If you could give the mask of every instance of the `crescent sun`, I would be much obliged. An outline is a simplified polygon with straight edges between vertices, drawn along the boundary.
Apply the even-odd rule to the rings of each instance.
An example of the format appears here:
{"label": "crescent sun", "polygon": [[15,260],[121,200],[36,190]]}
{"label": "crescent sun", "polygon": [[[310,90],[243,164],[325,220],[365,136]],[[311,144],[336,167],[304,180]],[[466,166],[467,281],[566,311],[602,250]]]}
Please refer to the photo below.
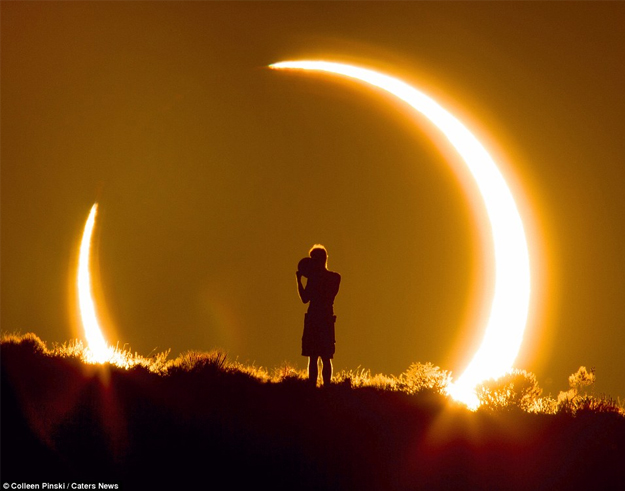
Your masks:
{"label": "crescent sun", "polygon": [[482,199],[491,228],[494,257],[495,286],[484,336],[480,346],[462,375],[448,387],[448,393],[454,398],[473,408],[479,405],[475,391],[475,386],[484,380],[501,376],[511,369],[520,349],[528,315],[530,295],[530,268],[528,248],[522,220],[511,192],[495,162],[483,145],[459,120],[430,97],[399,79],[371,70],[345,64],[321,61],[287,61],[269,65],[274,69],[295,69],[327,72],[364,82],[390,93],[423,115],[440,130],[463,159],[475,181]]}
{"label": "crescent sun", "polygon": [[92,278],[90,269],[91,255],[91,244],[97,213],[98,205],[94,204],[92,207],[85,225],[80,247],[79,260],[77,275],[77,290],[80,315],[85,337],[87,341],[88,349],[88,354],[87,359],[92,362],[98,363],[102,363],[110,360],[113,353],[104,338],[97,313],[92,284]]}

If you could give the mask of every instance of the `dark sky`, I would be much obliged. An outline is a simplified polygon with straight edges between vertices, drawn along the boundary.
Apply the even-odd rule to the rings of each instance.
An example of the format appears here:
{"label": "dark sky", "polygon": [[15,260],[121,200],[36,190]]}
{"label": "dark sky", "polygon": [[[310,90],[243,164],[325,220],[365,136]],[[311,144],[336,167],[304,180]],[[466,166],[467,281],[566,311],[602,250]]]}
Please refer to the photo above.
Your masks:
{"label": "dark sky", "polygon": [[326,244],[331,268],[344,276],[336,305],[338,342],[335,369],[364,367],[376,372],[399,374],[413,362],[432,362],[459,375],[480,340],[481,326],[488,300],[489,268],[468,195],[431,127],[392,99],[360,85],[329,76],[271,71],[265,65],[289,59],[324,59],[362,65],[399,76],[437,99],[470,127],[498,160],[519,204],[529,237],[533,279],[532,309],[526,337],[515,366],[535,372],[547,393],[567,389],[567,377],[581,365],[596,368],[596,391],[625,397],[625,260],[625,192],[625,4],[621,2],[361,2],[171,2],[2,2],[2,107],[2,330],[38,333],[47,342],[62,342],[80,335],[73,328],[73,272],[82,226],[94,201],[101,203],[96,239],[102,291],[115,330],[106,333],[111,342],[127,343],[136,352],[226,349],[231,357],[272,368],[286,361],[304,367],[299,351],[304,311],[295,290],[295,267],[314,242]]}

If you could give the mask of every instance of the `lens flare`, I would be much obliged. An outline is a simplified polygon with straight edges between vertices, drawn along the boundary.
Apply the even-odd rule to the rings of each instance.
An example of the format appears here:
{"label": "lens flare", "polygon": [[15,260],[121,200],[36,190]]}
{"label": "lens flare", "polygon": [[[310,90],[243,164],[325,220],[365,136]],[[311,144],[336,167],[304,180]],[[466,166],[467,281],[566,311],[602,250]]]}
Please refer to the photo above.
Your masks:
{"label": "lens flare", "polygon": [[93,362],[102,363],[110,360],[113,353],[113,348],[109,347],[104,338],[96,310],[92,286],[92,280],[90,271],[91,249],[92,238],[97,212],[97,203],[92,207],[88,218],[86,222],[81,242],[79,258],[77,281],[77,286],[80,315],[85,337],[88,345],[89,352],[87,359]]}
{"label": "lens flare", "polygon": [[530,270],[528,249],[523,224],[511,192],[492,157],[472,133],[455,117],[431,98],[403,81],[374,71],[340,63],[317,61],[288,61],[269,65],[274,69],[292,69],[321,71],[340,75],[367,83],[390,93],[406,103],[428,119],[443,133],[465,162],[476,183],[484,203],[492,231],[495,269],[495,289],[484,337],[480,346],[465,371],[447,390],[451,397],[475,409],[479,404],[475,391],[475,386],[486,379],[500,377],[511,369],[520,349],[527,320],[530,295]]}

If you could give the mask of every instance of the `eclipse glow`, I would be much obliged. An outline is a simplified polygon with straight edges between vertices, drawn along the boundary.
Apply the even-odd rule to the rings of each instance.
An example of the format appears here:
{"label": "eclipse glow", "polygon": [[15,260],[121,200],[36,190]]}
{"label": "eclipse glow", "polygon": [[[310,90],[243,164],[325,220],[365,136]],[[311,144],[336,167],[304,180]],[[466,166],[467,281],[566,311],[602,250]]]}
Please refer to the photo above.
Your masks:
{"label": "eclipse glow", "polygon": [[97,212],[97,204],[94,204],[85,225],[80,248],[79,261],[77,279],[77,288],[81,320],[90,355],[88,358],[92,361],[100,363],[110,360],[114,351],[107,344],[104,338],[96,310],[92,286],[92,280],[90,271],[91,251],[91,246],[92,238]]}
{"label": "eclipse glow", "polygon": [[339,63],[319,61],[288,61],[269,65],[274,69],[292,69],[321,71],[340,75],[370,84],[392,94],[422,114],[442,132],[463,159],[476,182],[485,206],[492,232],[495,269],[495,288],[485,333],[481,344],[465,371],[448,389],[449,395],[473,408],[479,404],[475,392],[475,386],[485,380],[502,376],[511,369],[520,349],[527,320],[530,294],[530,272],[528,248],[522,221],[511,192],[496,164],[485,148],[469,130],[454,116],[431,98],[403,81],[375,71]]}

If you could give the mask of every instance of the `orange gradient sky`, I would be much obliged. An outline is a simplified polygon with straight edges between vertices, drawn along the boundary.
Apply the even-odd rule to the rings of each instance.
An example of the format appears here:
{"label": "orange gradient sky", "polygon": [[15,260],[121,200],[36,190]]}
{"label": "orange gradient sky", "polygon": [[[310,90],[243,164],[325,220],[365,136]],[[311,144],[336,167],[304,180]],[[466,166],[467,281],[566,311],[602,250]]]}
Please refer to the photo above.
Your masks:
{"label": "orange gradient sky", "polygon": [[476,330],[486,314],[493,273],[481,257],[480,228],[464,185],[448,164],[451,152],[397,103],[346,81],[280,75],[264,67],[285,59],[327,59],[366,66],[400,77],[441,102],[473,131],[501,165],[527,227],[535,283],[527,335],[516,366],[535,372],[546,392],[558,393],[580,365],[597,368],[597,390],[625,397],[623,349],[625,317],[624,169],[625,73],[625,7],[620,3],[311,3],[2,2],[2,330],[33,331],[49,342],[78,336],[71,328],[71,274],[84,221],[93,202],[99,201],[97,241],[102,292],[119,341],[139,351],[225,348],[232,357],[272,367],[286,360],[305,366],[299,354],[303,309],[295,291],[294,273],[297,262],[314,242],[329,247],[329,266],[344,275],[337,302],[337,369],[361,367],[397,375],[415,361],[429,361],[455,372],[462,371],[482,337]]}

